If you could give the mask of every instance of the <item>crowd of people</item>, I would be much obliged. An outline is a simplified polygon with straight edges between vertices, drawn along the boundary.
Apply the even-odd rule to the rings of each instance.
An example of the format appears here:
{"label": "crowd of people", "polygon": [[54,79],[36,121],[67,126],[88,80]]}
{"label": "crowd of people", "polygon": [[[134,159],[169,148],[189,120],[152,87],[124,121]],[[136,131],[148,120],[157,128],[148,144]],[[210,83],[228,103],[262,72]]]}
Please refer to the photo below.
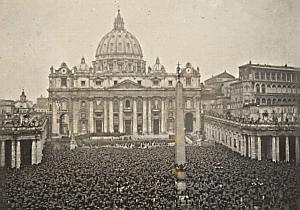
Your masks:
{"label": "crowd of people", "polygon": [[7,195],[7,209],[113,209],[254,209],[257,205],[265,209],[280,209],[287,206],[295,210],[297,197],[296,178],[296,166],[288,163],[274,163],[270,161],[260,161],[252,160],[242,157],[220,145],[204,147],[196,146],[188,146],[186,170],[187,178],[187,188],[185,199],[179,204],[176,194],[175,179],[171,169],[174,164],[174,147],[169,146],[151,147],[143,149],[137,147],[129,149],[110,147],[92,148],[88,149],[80,148],[73,150],[61,148],[56,150],[48,144],[45,149],[42,163],[37,166],[25,166],[19,170],[13,169],[6,169],[6,180],[5,187]]}

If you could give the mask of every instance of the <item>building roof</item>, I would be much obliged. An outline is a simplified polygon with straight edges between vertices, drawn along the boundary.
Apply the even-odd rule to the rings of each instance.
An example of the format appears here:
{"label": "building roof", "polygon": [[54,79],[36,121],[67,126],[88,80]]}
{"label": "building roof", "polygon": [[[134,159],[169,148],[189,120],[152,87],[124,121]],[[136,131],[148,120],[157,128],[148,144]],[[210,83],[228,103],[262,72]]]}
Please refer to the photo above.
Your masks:
{"label": "building roof", "polygon": [[251,61],[247,64],[245,64],[241,66],[238,67],[241,68],[247,68],[245,67],[254,68],[266,69],[275,70],[294,70],[292,71],[298,70],[299,72],[300,68],[299,67],[295,67],[289,66],[286,64],[282,66],[277,65],[257,64],[252,64]]}
{"label": "building roof", "polygon": [[229,80],[234,79],[236,78],[234,76],[230,74],[225,70],[225,71],[215,76],[213,76],[210,78],[204,81],[205,83],[210,82],[208,83],[213,82],[217,82],[217,79],[231,79]]}

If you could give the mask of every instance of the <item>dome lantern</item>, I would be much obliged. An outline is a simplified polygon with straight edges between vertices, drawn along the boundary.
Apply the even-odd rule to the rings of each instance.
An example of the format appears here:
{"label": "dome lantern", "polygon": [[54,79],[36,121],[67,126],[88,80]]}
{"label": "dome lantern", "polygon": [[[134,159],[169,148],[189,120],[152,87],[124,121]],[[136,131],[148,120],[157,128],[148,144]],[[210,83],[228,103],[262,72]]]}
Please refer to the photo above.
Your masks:
{"label": "dome lantern", "polygon": [[114,25],[114,29],[117,30],[124,30],[124,23],[123,19],[120,14],[120,8],[118,11],[118,14],[116,18],[115,17]]}

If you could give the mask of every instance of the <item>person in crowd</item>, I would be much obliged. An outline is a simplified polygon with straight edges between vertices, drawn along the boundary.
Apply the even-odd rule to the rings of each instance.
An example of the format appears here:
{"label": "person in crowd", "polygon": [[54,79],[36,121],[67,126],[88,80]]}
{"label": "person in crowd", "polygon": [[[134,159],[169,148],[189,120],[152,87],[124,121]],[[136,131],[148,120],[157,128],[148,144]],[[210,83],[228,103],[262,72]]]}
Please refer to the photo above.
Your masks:
{"label": "person in crowd", "polygon": [[[176,194],[175,179],[171,169],[174,164],[174,148],[170,146],[149,147],[145,149],[136,147],[129,149],[109,147],[69,150],[65,148],[53,149],[50,145],[46,145],[41,165],[25,166],[19,170],[13,169],[6,169],[6,177],[5,188],[7,192],[7,203],[8,209],[34,209],[38,210],[49,209],[133,209],[181,209]],[[260,161],[252,160],[241,156],[220,145],[206,147],[192,146],[187,147],[187,162],[186,166],[187,180],[187,186],[186,197],[180,201],[180,205],[185,205],[184,209],[270,209],[295,208],[298,193],[296,187],[296,166],[290,163],[276,163],[266,160]]]}

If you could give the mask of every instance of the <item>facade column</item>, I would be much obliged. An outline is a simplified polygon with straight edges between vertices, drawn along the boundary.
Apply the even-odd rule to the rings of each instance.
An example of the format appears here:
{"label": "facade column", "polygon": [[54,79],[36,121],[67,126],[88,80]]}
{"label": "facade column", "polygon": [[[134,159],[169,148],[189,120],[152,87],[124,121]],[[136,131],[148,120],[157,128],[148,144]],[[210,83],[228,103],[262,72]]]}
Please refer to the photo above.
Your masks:
{"label": "facade column", "polygon": [[103,129],[104,133],[107,133],[108,131],[108,116],[107,118],[108,113],[106,112],[108,112],[107,108],[108,104],[107,106],[107,100],[105,99],[104,98],[103,109],[104,107],[103,112],[104,110],[103,117],[104,120],[103,125]]}
{"label": "facade column", "polygon": [[276,137],[274,136],[272,136],[272,161],[275,162],[276,162],[277,159],[276,154]]}
{"label": "facade column", "polygon": [[133,134],[137,134],[137,102],[135,98],[133,100]]}
{"label": "facade column", "polygon": [[277,136],[276,139],[276,161],[280,161],[280,143],[279,136]]}
{"label": "facade column", "polygon": [[114,132],[113,123],[113,117],[114,119],[113,114],[113,101],[111,100],[109,100],[109,132],[112,133]]}
{"label": "facade column", "polygon": [[79,109],[78,104],[79,106],[79,102],[76,100],[77,101],[73,101],[73,133],[74,135],[78,134],[78,121]]}
{"label": "facade column", "polygon": [[16,143],[17,143],[16,146],[16,168],[20,168],[21,162],[21,151],[20,144],[20,140],[17,140]]}
{"label": "facade column", "polygon": [[11,168],[15,168],[16,164],[16,155],[15,144],[15,140],[12,140],[11,143]]}
{"label": "facade column", "polygon": [[147,133],[147,102],[145,98],[143,98],[143,132],[144,134]]}
{"label": "facade column", "polygon": [[57,104],[56,102],[52,102],[52,134],[54,135],[58,135],[59,133],[58,115],[58,109]]}
{"label": "facade column", "polygon": [[289,161],[289,152],[290,154],[289,149],[289,136],[286,136],[285,143],[286,155],[285,159],[288,163]]}
{"label": "facade column", "polygon": [[124,132],[123,125],[123,101],[124,100],[120,99],[119,104],[120,105],[119,108],[119,132],[122,133]]}
{"label": "facade column", "polygon": [[89,112],[90,116],[89,117],[89,125],[90,133],[94,133],[95,132],[94,129],[94,112],[93,101],[90,101],[90,105],[89,109],[90,108]]}
{"label": "facade column", "polygon": [[35,138],[33,141],[32,139],[32,148],[31,152],[32,160],[32,165],[35,164],[37,164],[37,150],[36,146],[37,147]]}
{"label": "facade column", "polygon": [[258,160],[262,160],[261,147],[261,137],[259,136],[257,136],[257,156]]}
{"label": "facade column", "polygon": [[152,132],[152,120],[151,117],[152,119],[151,108],[151,99],[149,99],[148,102],[148,133],[151,134]]}
{"label": "facade column", "polygon": [[5,165],[5,142],[3,139],[1,142],[1,149],[0,154],[1,152],[0,159],[0,167],[4,167]]}
{"label": "facade column", "polygon": [[165,105],[164,100],[162,97],[161,104],[161,133],[165,133]]}
{"label": "facade column", "polygon": [[299,163],[300,161],[300,152],[299,149],[300,151],[299,145],[300,141],[299,143],[299,136],[296,136],[295,139],[295,149],[296,159],[296,163]]}

